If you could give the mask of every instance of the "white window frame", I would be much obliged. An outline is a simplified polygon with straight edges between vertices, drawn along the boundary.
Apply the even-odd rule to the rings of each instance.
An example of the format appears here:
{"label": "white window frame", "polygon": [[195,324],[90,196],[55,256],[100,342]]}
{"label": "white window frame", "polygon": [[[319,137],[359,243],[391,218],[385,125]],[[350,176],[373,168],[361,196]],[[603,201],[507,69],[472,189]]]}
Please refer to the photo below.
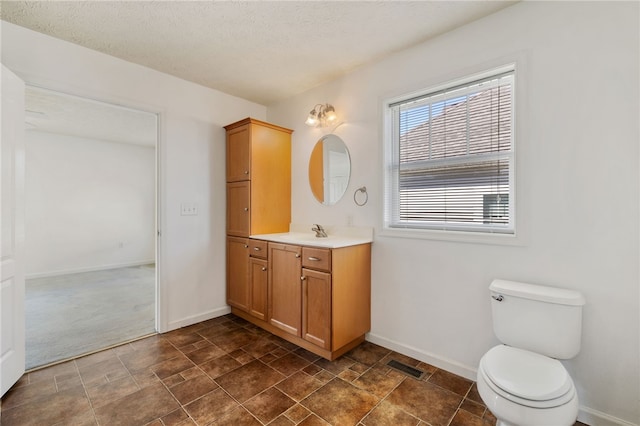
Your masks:
{"label": "white window frame", "polygon": [[[517,132],[516,113],[518,107],[516,97],[520,83],[516,84],[516,62],[479,72],[438,85],[392,97],[383,100],[382,104],[383,170],[383,219],[381,236],[437,239],[470,242],[504,243],[511,244],[518,243],[516,236],[516,210],[518,205],[516,195],[516,136]],[[509,203],[510,225],[509,229],[498,231],[479,225],[440,225],[432,226],[424,225],[414,226],[410,223],[400,223],[395,219],[399,213],[399,196],[398,191],[391,188],[398,188],[399,175],[398,138],[394,131],[397,127],[397,116],[393,111],[391,106],[412,99],[431,95],[509,72],[513,72],[511,123],[511,149],[508,153],[509,159]]]}

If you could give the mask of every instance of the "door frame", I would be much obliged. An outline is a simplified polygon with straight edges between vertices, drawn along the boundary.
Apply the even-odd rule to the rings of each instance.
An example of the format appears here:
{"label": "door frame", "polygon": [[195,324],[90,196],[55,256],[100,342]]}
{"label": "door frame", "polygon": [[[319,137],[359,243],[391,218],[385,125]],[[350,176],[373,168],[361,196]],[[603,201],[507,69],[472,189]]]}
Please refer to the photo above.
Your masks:
{"label": "door frame", "polygon": [[162,242],[162,231],[165,227],[164,222],[165,215],[164,196],[166,185],[164,171],[165,133],[165,109],[153,105],[141,103],[130,99],[126,99],[93,90],[72,88],[65,84],[54,83],[50,81],[42,84],[25,76],[25,86],[56,92],[66,95],[73,96],[126,108],[154,114],[156,118],[155,170],[155,221],[156,225],[155,242],[155,332],[160,333],[168,331],[168,304],[167,289],[162,280],[164,261]]}

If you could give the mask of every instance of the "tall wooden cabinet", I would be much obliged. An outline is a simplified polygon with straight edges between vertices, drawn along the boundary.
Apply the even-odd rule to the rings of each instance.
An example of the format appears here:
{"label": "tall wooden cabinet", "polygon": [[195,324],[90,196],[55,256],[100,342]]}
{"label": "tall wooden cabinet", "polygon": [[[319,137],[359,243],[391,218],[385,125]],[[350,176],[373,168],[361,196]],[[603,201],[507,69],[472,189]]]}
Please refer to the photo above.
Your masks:
{"label": "tall wooden cabinet", "polygon": [[254,119],[248,118],[224,127],[227,132],[226,140],[227,188],[227,235],[246,237],[253,234],[288,232],[291,216],[291,130]]}
{"label": "tall wooden cabinet", "polygon": [[247,238],[253,234],[287,232],[290,224],[291,164],[291,130],[254,119],[248,118],[226,126],[227,230],[227,303],[234,308],[266,321],[267,305],[267,287],[268,283],[266,243],[258,244]]}

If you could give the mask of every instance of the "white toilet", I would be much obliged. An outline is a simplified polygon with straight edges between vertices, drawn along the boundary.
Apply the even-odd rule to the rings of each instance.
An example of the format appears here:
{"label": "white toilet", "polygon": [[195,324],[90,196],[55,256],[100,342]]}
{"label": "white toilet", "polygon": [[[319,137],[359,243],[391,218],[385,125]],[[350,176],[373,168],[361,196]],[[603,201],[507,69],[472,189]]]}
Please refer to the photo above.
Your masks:
{"label": "white toilet", "polygon": [[477,376],[478,391],[483,401],[498,420],[497,426],[573,426],[578,414],[578,398],[572,379],[558,359],[571,359],[580,351],[582,320],[582,310],[585,300],[581,293],[571,290],[495,279],[490,286],[494,333],[503,344],[492,348],[481,358]]}

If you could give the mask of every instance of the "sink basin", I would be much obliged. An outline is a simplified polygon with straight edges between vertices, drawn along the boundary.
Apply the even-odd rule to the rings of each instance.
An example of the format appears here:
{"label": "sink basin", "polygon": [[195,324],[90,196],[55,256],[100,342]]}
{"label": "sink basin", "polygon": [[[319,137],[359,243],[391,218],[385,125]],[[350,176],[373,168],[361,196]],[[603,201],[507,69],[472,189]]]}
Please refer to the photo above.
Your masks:
{"label": "sink basin", "polygon": [[315,233],[297,232],[289,232],[287,233],[252,235],[251,238],[261,239],[273,242],[310,246],[330,248],[338,248],[361,244],[372,243],[372,238],[368,237],[345,235],[334,235],[330,234],[326,237],[316,237]]}

